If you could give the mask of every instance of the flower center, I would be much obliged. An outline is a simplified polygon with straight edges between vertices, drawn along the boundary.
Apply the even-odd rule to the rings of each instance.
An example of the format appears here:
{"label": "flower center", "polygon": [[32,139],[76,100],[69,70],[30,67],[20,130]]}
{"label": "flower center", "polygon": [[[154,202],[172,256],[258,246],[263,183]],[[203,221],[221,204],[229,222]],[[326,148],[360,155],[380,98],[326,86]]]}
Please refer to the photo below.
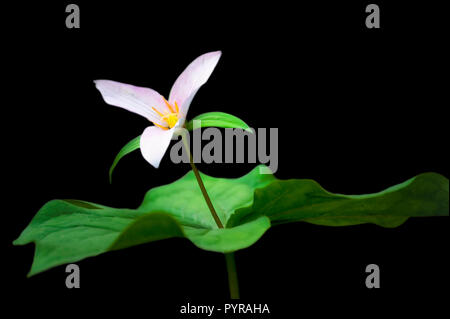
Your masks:
{"label": "flower center", "polygon": [[[167,109],[168,110],[160,112],[154,107],[151,108],[161,117],[162,122],[166,122],[169,127],[170,128],[173,128],[176,124],[180,118],[179,109],[177,102],[175,101],[173,106],[163,97]],[[153,123],[157,126],[163,129],[167,130],[168,128],[160,125],[156,123]]]}
{"label": "flower center", "polygon": [[178,121],[178,113],[170,113],[168,114],[163,116],[162,119],[163,120],[168,124],[170,128],[173,128],[176,124]]}

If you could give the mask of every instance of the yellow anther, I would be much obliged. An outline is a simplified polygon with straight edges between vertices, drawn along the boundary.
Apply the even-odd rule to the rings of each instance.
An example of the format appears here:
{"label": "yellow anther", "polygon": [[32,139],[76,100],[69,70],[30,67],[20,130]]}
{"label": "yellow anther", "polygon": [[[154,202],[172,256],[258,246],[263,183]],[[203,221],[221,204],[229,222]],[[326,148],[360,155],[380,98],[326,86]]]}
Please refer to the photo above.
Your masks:
{"label": "yellow anther", "polygon": [[170,113],[162,118],[168,124],[170,128],[173,128],[176,124],[178,121],[178,114],[174,113]]}
{"label": "yellow anther", "polygon": [[[167,107],[170,111],[170,113],[166,112],[163,112],[166,114],[163,114],[154,107],[151,108],[160,116],[162,121],[166,122],[169,127],[169,128],[173,128],[176,124],[178,122],[179,116],[179,109],[178,105],[176,101],[174,103],[176,110],[175,112],[173,108],[167,100],[163,97],[163,99]],[[155,125],[165,130],[169,129],[168,128],[160,125],[153,122]]]}
{"label": "yellow anther", "polygon": [[155,107],[152,107],[152,108],[156,113],[162,117],[165,116],[163,114],[158,111]]}
{"label": "yellow anther", "polygon": [[166,105],[169,109],[171,112],[172,113],[178,113],[176,112],[172,109],[172,107],[168,101],[163,97],[163,99]]}
{"label": "yellow anther", "polygon": [[168,128],[160,125],[154,122],[152,122],[154,125],[164,130],[168,130]]}

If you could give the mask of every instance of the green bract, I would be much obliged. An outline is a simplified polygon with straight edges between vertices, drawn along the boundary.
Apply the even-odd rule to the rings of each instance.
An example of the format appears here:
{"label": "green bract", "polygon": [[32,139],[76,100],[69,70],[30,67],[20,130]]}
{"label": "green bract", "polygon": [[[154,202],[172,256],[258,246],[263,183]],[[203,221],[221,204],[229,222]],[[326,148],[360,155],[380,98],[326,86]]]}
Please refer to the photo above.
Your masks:
{"label": "green bract", "polygon": [[190,121],[186,123],[186,129],[190,131],[192,130],[194,125],[194,121],[200,121],[200,127],[211,127],[232,128],[239,128],[245,130],[250,130],[249,126],[243,121],[235,116],[231,115],[227,113],[219,112],[208,112],[197,116]]}
{"label": "green bract", "polygon": [[112,182],[112,174],[116,166],[121,159],[126,155],[139,148],[140,146],[140,135],[129,142],[123,147],[122,148],[116,156],[110,168],[109,173],[109,178],[111,184]]}
{"label": "green bract", "polygon": [[378,193],[367,195],[347,195],[333,194],[325,190],[317,183],[311,180],[278,180],[272,175],[259,174],[261,165],[243,177],[235,179],[215,178],[202,174],[203,180],[225,229],[218,229],[208,209],[192,171],[173,183],[151,189],[137,209],[119,209],[76,200],[53,200],[43,206],[14,244],[21,245],[34,242],[36,246],[35,258],[29,275],[33,275],[55,266],[76,261],[106,252],[152,241],[174,237],[184,237],[200,248],[211,251],[226,253],[249,247],[258,240],[271,225],[299,221],[323,225],[338,226],[372,223],[385,227],[396,227],[412,216],[448,216],[449,184],[448,179],[436,173],[425,173]]}
{"label": "green bract", "polygon": [[[219,112],[210,112],[199,115],[192,120],[186,123],[186,128],[189,132],[193,130],[193,121],[200,121],[200,127],[210,127],[233,128],[237,128],[245,130],[249,130],[249,126],[243,121],[235,116],[231,115],[227,113]],[[126,155],[139,148],[140,148],[140,135],[126,144],[119,152],[116,156],[110,168],[109,173],[109,178],[111,184],[112,182],[112,174],[116,166],[121,159]]]}

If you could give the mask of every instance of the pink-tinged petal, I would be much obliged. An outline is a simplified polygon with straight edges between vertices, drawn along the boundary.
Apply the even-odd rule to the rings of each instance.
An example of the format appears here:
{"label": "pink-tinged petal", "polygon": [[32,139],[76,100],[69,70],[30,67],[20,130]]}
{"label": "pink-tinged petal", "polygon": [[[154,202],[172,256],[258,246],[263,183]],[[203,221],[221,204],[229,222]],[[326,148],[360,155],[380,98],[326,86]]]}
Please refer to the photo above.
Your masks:
{"label": "pink-tinged petal", "polygon": [[141,136],[140,141],[140,149],[143,156],[150,164],[156,168],[158,168],[161,161],[169,145],[176,128],[168,130],[164,130],[156,126],[151,126],[146,128]]}
{"label": "pink-tinged petal", "polygon": [[161,121],[160,117],[155,112],[152,107],[159,109],[164,109],[166,108],[163,97],[157,92],[149,88],[140,87],[108,80],[95,80],[94,82],[98,90],[100,91],[105,102],[111,105],[117,106],[138,114],[150,120],[151,121],[163,126],[167,126],[167,123]]}
{"label": "pink-tinged petal", "polygon": [[179,76],[172,87],[169,97],[169,102],[173,105],[176,101],[180,108],[180,111],[185,117],[186,115],[192,100],[199,88],[208,80],[219,60],[221,55],[221,51],[216,51],[201,55],[192,62],[188,66]]}

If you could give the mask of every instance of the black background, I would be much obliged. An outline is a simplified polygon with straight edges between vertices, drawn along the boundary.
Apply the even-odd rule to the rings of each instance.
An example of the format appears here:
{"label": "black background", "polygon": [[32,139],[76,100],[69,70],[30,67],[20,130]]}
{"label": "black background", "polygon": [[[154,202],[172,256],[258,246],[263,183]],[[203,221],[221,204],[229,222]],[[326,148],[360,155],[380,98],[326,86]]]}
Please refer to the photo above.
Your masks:
{"label": "black background", "polygon": [[[81,269],[81,289],[66,289],[64,265],[27,279],[33,256],[34,246],[15,247],[11,245],[41,206],[52,198],[76,198],[117,207],[137,207],[148,189],[177,180],[189,170],[188,164],[174,165],[165,157],[158,171],[150,166],[137,151],[123,159],[116,169],[112,186],[108,181],[108,169],[116,153],[126,142],[142,133],[148,122],[139,116],[105,104],[91,81],[102,78],[153,88],[166,96],[179,73],[196,57],[208,51],[222,50],[223,55],[208,83],[198,93],[191,106],[189,117],[210,111],[224,111],[240,117],[253,127],[279,127],[279,178],[313,178],[331,192],[358,194],[375,192],[423,172],[434,171],[448,177],[444,107],[448,81],[444,79],[444,37],[437,14],[444,9],[431,2],[376,2],[381,7],[381,29],[365,29],[366,1],[336,1],[290,4],[281,2],[213,3],[160,3],[149,1],[100,2],[75,1],[81,8],[81,29],[65,29],[65,2],[23,4],[4,9],[4,67],[8,69],[3,121],[3,182],[5,186],[2,235],[5,239],[2,281],[9,298],[3,300],[18,313],[33,312],[57,317],[67,314],[116,314],[121,310],[151,318],[174,318],[180,306],[188,302],[221,304],[228,298],[224,256],[198,249],[186,240],[172,239],[114,252],[77,262]],[[358,316],[389,313],[406,314],[425,308],[429,313],[441,310],[448,295],[448,269],[446,237],[449,218],[413,218],[394,230],[371,225],[331,228],[300,223],[273,227],[253,247],[236,253],[242,299],[246,302],[269,303],[273,319],[300,316],[310,309],[320,316],[325,313]],[[199,164],[199,170],[214,176],[237,177],[249,171],[254,165]],[[381,289],[371,291],[365,287],[365,267],[372,262],[381,267]]]}

